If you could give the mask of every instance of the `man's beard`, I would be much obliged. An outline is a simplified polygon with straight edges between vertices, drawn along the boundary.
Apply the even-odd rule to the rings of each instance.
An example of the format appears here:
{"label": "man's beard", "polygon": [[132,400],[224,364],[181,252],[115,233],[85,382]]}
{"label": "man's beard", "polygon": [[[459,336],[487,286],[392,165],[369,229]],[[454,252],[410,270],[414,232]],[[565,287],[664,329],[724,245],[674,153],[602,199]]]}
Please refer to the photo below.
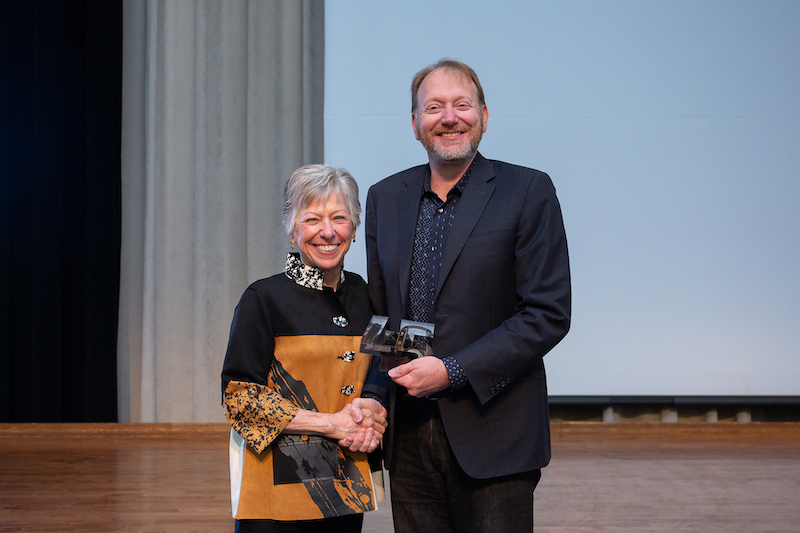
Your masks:
{"label": "man's beard", "polygon": [[442,132],[442,129],[434,133],[420,132],[420,128],[416,125],[416,130],[420,141],[427,151],[430,157],[447,162],[454,162],[471,160],[477,152],[479,144],[481,140],[483,131],[483,121],[481,120],[477,127],[473,127],[468,134],[467,142],[460,148],[453,148],[449,149],[440,147],[436,144],[435,139],[438,134]]}

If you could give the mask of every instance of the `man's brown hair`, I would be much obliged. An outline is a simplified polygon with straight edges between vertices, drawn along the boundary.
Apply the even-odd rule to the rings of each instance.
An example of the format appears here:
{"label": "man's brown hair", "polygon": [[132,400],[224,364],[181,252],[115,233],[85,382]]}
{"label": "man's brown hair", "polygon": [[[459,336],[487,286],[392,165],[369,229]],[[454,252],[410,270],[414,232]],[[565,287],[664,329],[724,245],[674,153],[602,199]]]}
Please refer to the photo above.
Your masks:
{"label": "man's brown hair", "polygon": [[413,115],[416,111],[417,107],[417,99],[419,88],[426,77],[436,69],[443,68],[459,73],[474,83],[477,89],[479,104],[481,108],[485,105],[484,93],[477,75],[471,67],[459,61],[444,58],[435,63],[424,68],[417,73],[412,80],[411,89],[412,105],[411,110]]}

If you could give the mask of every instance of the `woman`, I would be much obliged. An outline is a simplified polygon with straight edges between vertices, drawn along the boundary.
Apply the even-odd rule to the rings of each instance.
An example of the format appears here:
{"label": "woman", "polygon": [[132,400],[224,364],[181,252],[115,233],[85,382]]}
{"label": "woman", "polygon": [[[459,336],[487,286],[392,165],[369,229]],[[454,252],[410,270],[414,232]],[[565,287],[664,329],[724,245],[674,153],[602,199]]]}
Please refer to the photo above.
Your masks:
{"label": "woman", "polygon": [[371,357],[359,352],[360,338],[372,316],[366,285],[359,275],[343,271],[343,262],[361,218],[357,184],[347,171],[323,165],[308,165],[295,171],[284,188],[283,224],[297,253],[289,253],[284,272],[249,285],[236,308],[222,374],[223,402],[232,429],[230,443],[231,492],[236,531],[285,532],[360,532],[364,512],[375,508],[367,457],[379,444],[386,425],[386,411],[374,400],[359,398]]}

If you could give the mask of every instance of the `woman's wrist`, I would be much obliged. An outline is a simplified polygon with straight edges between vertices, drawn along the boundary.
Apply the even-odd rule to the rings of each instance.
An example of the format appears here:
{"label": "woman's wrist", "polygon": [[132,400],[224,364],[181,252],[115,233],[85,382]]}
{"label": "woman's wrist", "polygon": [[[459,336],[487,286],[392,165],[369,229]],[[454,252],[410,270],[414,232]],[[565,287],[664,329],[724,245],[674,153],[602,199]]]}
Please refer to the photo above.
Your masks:
{"label": "woman's wrist", "polygon": [[285,433],[294,434],[299,434],[318,435],[336,439],[336,426],[333,421],[330,414],[301,409],[284,430]]}

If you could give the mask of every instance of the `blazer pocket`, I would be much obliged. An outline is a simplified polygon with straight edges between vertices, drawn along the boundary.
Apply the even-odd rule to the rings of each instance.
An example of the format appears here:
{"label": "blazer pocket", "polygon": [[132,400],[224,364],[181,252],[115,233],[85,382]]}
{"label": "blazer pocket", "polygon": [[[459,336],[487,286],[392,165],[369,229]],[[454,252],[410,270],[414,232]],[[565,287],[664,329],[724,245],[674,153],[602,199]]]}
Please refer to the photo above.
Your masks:
{"label": "blazer pocket", "polygon": [[467,248],[475,246],[487,246],[502,242],[511,240],[514,236],[513,230],[501,230],[486,232],[470,235],[465,244],[464,248]]}

